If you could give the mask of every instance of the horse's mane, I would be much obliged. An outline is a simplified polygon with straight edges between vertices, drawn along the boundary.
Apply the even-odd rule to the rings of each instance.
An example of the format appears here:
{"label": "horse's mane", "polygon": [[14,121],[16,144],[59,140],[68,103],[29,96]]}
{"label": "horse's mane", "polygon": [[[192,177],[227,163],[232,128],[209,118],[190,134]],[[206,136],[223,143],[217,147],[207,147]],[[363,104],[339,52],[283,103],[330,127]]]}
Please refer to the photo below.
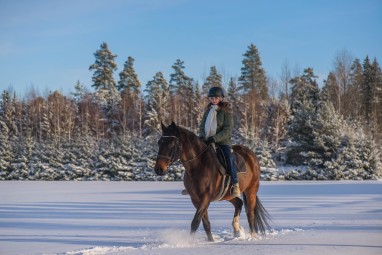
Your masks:
{"label": "horse's mane", "polygon": [[177,126],[179,130],[180,131],[185,134],[186,134],[187,137],[191,137],[196,138],[197,136],[194,132],[187,128],[182,126]]}

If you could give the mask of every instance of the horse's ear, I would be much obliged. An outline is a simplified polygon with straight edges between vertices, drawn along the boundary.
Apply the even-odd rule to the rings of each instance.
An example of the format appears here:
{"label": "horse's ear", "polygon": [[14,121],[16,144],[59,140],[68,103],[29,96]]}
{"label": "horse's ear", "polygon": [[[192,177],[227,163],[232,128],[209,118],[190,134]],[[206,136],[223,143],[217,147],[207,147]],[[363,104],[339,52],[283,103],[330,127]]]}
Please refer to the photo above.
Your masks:
{"label": "horse's ear", "polygon": [[175,134],[178,135],[179,134],[179,130],[177,125],[176,125],[174,121],[172,121],[171,125],[169,126],[174,132],[175,130]]}
{"label": "horse's ear", "polygon": [[166,127],[161,120],[161,127],[163,132]]}

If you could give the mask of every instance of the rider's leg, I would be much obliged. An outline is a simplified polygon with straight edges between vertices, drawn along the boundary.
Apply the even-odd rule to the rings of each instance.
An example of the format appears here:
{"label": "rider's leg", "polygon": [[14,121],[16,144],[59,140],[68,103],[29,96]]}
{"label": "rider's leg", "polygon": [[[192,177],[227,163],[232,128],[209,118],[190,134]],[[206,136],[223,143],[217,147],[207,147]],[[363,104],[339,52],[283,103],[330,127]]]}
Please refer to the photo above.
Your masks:
{"label": "rider's leg", "polygon": [[233,190],[232,195],[236,196],[234,197],[240,196],[240,189],[238,183],[237,169],[236,168],[234,163],[233,160],[231,152],[231,147],[228,145],[219,145],[219,146],[222,150],[226,160],[227,168],[228,172],[230,172],[232,180],[233,186]]}

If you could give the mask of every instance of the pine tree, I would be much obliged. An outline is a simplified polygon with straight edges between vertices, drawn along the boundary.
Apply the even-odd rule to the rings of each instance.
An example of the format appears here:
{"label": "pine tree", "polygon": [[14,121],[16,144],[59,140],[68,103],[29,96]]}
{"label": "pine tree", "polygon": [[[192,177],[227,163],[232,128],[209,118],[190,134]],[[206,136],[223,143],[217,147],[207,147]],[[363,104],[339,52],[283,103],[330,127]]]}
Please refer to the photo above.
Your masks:
{"label": "pine tree", "polygon": [[130,56],[129,56],[127,61],[125,62],[123,71],[119,74],[120,79],[117,86],[118,90],[118,91],[122,91],[126,89],[129,91],[131,91],[136,95],[140,94],[141,84],[135,71],[134,67],[134,63],[135,59]]}
{"label": "pine tree", "polygon": [[371,114],[371,123],[372,135],[374,139],[378,142],[382,142],[382,86],[382,72],[378,62],[376,58],[375,58],[372,64],[372,77],[373,77],[371,82],[372,86],[372,91]]}
{"label": "pine tree", "polygon": [[100,49],[95,52],[94,55],[96,59],[95,63],[90,66],[88,70],[94,70],[94,73],[92,79],[93,82],[92,87],[94,87],[96,91],[105,90],[113,91],[116,87],[116,83],[113,77],[113,73],[117,70],[117,65],[114,59],[118,56],[113,54],[109,49],[107,43],[101,43]]}
{"label": "pine tree", "polygon": [[169,121],[168,117],[169,101],[169,87],[166,80],[163,76],[162,72],[158,72],[153,78],[153,80],[149,81],[146,86],[145,92],[148,94],[146,94],[147,108],[148,106],[147,113],[148,117],[145,123],[153,129],[160,130],[160,123],[165,121],[165,123]]}
{"label": "pine tree", "polygon": [[94,55],[96,59],[95,63],[90,66],[88,70],[94,70],[94,73],[92,79],[93,82],[92,87],[94,87],[96,91],[96,97],[100,104],[108,121],[109,129],[108,131],[111,132],[118,127],[119,123],[116,122],[116,115],[118,114],[118,110],[117,106],[120,100],[120,96],[117,91],[116,82],[113,77],[113,73],[117,70],[117,65],[115,61],[117,55],[113,55],[109,49],[107,43],[101,43],[100,49],[95,52]]}
{"label": "pine tree", "polygon": [[244,55],[243,63],[243,67],[241,69],[241,75],[239,78],[239,82],[242,89],[245,93],[251,93],[253,90],[257,94],[259,99],[263,100],[267,100],[269,97],[266,76],[264,68],[262,67],[262,63],[257,47],[252,43],[248,48],[248,49]]}
{"label": "pine tree", "polygon": [[339,112],[341,100],[340,102],[340,92],[336,78],[336,77],[331,71],[328,76],[327,80],[324,81],[324,87],[326,91],[328,99],[333,105],[335,109],[335,110]]}
{"label": "pine tree", "polygon": [[12,98],[10,91],[8,91],[4,90],[1,97],[0,107],[0,111],[2,114],[2,119],[7,126],[9,130],[9,135],[11,136],[15,136],[19,133],[18,132],[17,124],[15,120],[16,111],[15,106],[16,108],[16,95]]}
{"label": "pine tree", "polygon": [[234,132],[240,128],[240,122],[243,118],[242,112],[243,103],[241,99],[241,96],[238,90],[238,87],[236,81],[233,77],[231,77],[228,84],[228,89],[227,94],[228,100],[232,103],[233,111],[235,114],[233,115],[234,119]]}
{"label": "pine tree", "polygon": [[183,70],[185,69],[184,62],[179,59],[177,59],[173,66],[174,72],[170,76],[170,80],[169,85],[171,100],[172,108],[173,106],[172,113],[173,117],[171,118],[178,124],[183,125],[184,116],[183,113],[188,112],[187,108],[183,103],[185,98],[189,98],[191,95],[187,93],[187,88],[191,79],[185,74]]}
{"label": "pine tree", "polygon": [[192,124],[190,127],[192,131],[193,129],[196,133],[199,126],[199,123],[201,123],[201,121],[204,110],[205,105],[202,103],[200,102],[203,102],[204,97],[202,94],[200,87],[198,83],[197,82],[194,86],[195,89],[194,90],[192,101],[192,103],[194,107],[192,107]]}
{"label": "pine tree", "polygon": [[141,92],[141,84],[135,71],[134,66],[134,58],[129,56],[127,61],[125,62],[123,71],[119,74],[120,78],[118,85],[118,89],[121,93],[120,116],[121,114],[120,121],[122,124],[125,133],[126,133],[126,129],[129,123],[130,131],[132,133],[135,131],[136,127],[141,121],[139,111],[140,107],[140,103],[139,96]]}
{"label": "pine tree", "polygon": [[361,88],[362,98],[362,109],[364,118],[368,127],[370,127],[372,119],[371,118],[372,111],[373,89],[373,68],[367,55],[366,57],[363,64],[363,83]]}
{"label": "pine tree", "polygon": [[5,123],[2,119],[2,115],[0,113],[0,178],[5,176],[9,173],[7,173],[9,165],[13,158],[13,154],[11,145],[9,139],[9,129]]}
{"label": "pine tree", "polygon": [[241,124],[240,132],[247,141],[254,142],[259,139],[261,129],[261,125],[264,115],[264,104],[269,98],[266,75],[264,71],[258,50],[255,45],[251,44],[248,48],[247,52],[243,55],[244,57],[242,62],[243,66],[241,69],[241,75],[239,78],[239,88],[243,96],[244,107],[242,111],[243,117]]}
{"label": "pine tree", "polygon": [[222,75],[219,74],[215,66],[212,66],[210,69],[210,73],[202,87],[202,91],[204,95],[207,95],[208,91],[211,87],[223,87],[222,82]]}
{"label": "pine tree", "polygon": [[287,163],[296,164],[301,164],[305,163],[307,157],[304,153],[313,149],[314,145],[314,122],[316,117],[316,113],[318,105],[319,95],[319,89],[316,80],[317,76],[314,75],[312,68],[306,68],[302,76],[295,77],[291,81],[292,86],[291,103],[291,116],[287,130],[288,130],[288,136],[291,140],[287,154]]}
{"label": "pine tree", "polygon": [[363,105],[363,95],[362,91],[363,83],[363,69],[359,59],[355,59],[351,67],[350,76],[350,82],[347,99],[348,97],[349,99],[349,104],[344,108],[349,109],[349,112],[344,114],[345,119],[346,118],[350,118],[354,120],[357,120],[364,119],[362,111]]}
{"label": "pine tree", "polygon": [[89,93],[86,88],[85,85],[78,80],[75,86],[75,92],[72,92],[71,95],[72,95],[75,102],[78,103],[82,101],[87,93]]}

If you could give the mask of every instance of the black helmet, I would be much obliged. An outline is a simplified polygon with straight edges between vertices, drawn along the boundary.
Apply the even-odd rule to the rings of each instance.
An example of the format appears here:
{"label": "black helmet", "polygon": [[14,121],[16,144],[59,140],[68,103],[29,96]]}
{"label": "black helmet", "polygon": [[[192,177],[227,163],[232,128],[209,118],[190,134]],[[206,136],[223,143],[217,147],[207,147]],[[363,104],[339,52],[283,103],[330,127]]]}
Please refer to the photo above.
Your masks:
{"label": "black helmet", "polygon": [[224,92],[222,88],[220,87],[214,87],[210,88],[208,93],[208,97],[224,97]]}

